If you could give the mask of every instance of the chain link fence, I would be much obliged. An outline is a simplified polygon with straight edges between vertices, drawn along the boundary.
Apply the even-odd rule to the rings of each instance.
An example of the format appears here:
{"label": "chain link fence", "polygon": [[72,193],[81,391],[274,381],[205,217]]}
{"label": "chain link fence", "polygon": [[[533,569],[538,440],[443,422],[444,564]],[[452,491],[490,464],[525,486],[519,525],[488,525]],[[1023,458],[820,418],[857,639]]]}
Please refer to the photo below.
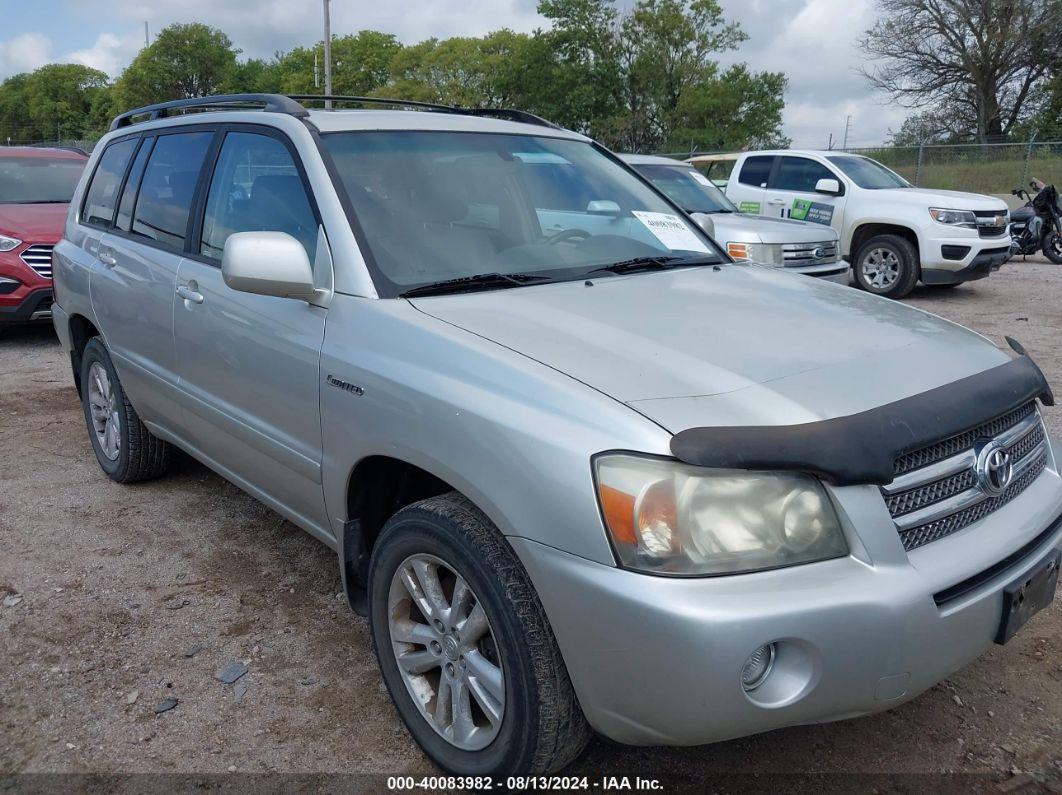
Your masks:
{"label": "chain link fence", "polygon": [[851,153],[863,154],[880,162],[897,172],[918,187],[967,191],[988,194],[1007,194],[1015,187],[1027,187],[1031,178],[1036,177],[1049,183],[1062,181],[1062,142],[1028,142],[1024,143],[990,144],[929,145],[907,147],[883,147],[846,150]]}

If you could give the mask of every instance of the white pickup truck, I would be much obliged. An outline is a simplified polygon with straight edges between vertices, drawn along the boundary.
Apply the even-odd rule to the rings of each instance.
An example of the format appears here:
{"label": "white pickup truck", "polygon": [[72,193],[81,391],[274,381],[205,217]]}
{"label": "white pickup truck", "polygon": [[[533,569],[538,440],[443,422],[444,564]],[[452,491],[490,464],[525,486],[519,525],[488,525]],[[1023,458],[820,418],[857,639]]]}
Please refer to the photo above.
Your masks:
{"label": "white pickup truck", "polygon": [[868,157],[834,151],[779,150],[742,153],[737,160],[726,186],[726,195],[745,212],[831,225],[840,235],[842,256],[850,262],[857,285],[870,292],[895,299],[907,295],[920,280],[928,286],[947,287],[986,277],[1010,258],[1007,205],[1001,200],[977,194],[915,188],[897,174]]}

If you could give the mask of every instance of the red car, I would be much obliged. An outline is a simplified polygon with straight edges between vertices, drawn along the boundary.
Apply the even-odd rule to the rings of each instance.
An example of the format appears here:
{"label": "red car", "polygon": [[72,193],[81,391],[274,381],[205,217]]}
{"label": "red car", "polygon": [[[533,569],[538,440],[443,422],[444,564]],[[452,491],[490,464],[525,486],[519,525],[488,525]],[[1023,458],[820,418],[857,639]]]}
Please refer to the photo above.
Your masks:
{"label": "red car", "polygon": [[63,234],[69,203],[88,158],[81,151],[52,148],[17,147],[0,147],[0,329],[9,324],[48,319],[51,315],[52,291],[52,250]]}

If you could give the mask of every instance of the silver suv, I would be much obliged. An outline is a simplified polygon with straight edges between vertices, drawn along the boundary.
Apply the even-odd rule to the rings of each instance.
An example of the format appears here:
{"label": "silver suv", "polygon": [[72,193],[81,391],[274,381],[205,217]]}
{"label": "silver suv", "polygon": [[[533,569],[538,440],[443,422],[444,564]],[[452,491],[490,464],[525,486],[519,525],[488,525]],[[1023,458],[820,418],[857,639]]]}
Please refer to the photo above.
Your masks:
{"label": "silver suv", "polygon": [[735,263],[668,198],[591,140],[518,112],[416,106],[405,110],[309,111],[293,98],[244,94],[153,106],[120,116],[98,146],[78,189],[56,257],[54,324],[71,360],[93,451],[106,475],[123,484],[162,474],[176,445],[333,548],[352,608],[368,617],[384,682],[416,742],[444,770],[471,776],[553,771],[577,757],[592,730],[630,744],[693,744],[880,711],[908,700],[1016,631],[1053,597],[1062,538],[1062,480],[1036,402],[1053,403],[1044,375],[1015,342],[1013,353],[925,312],[815,279]]}

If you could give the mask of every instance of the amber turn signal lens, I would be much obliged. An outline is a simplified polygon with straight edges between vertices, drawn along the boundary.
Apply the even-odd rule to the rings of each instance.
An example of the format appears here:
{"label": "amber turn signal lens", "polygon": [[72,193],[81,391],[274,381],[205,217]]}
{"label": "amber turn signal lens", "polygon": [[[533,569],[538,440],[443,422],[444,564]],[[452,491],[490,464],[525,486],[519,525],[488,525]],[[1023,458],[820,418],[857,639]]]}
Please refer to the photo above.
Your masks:
{"label": "amber turn signal lens", "polygon": [[607,525],[610,530],[615,541],[638,546],[634,528],[634,511],[635,497],[619,490],[605,485],[599,485],[599,494],[602,508]]}
{"label": "amber turn signal lens", "polygon": [[748,249],[747,244],[743,243],[727,242],[727,252],[734,260],[744,260],[748,259]]}

